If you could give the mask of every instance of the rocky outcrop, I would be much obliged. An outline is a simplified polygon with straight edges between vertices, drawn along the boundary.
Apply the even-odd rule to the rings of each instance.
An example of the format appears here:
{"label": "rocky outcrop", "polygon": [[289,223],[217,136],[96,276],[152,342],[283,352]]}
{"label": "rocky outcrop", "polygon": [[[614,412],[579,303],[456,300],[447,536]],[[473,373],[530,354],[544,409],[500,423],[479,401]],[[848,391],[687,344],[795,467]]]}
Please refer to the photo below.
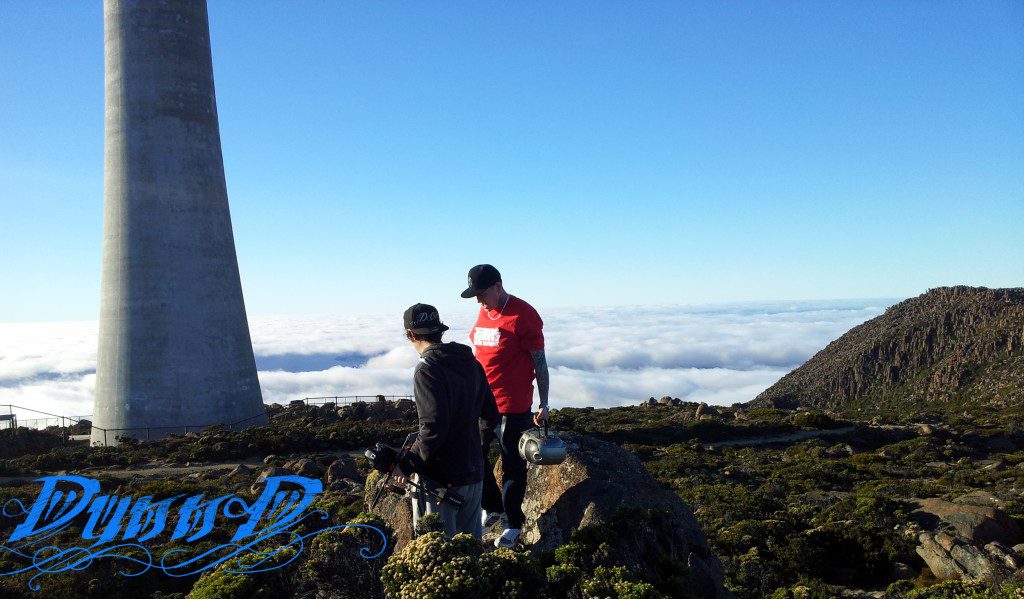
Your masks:
{"label": "rocky outcrop", "polygon": [[[391,530],[392,534],[389,540],[394,552],[400,552],[413,538],[412,513],[412,506],[409,497],[385,491],[372,511],[381,517]],[[370,506],[377,491],[377,486],[382,477],[377,471],[371,471],[366,480],[365,487],[365,500],[367,511],[371,511]]]}
{"label": "rocky outcrop", "polygon": [[[677,495],[663,489],[634,455],[614,444],[583,436],[562,435],[567,444],[567,457],[562,464],[550,466],[529,465],[527,494],[523,506],[528,523],[522,534],[527,548],[549,552],[569,542],[571,533],[580,527],[610,521],[624,507],[658,510],[670,524],[661,531],[666,536],[678,557],[687,563],[696,593],[704,597],[731,597],[724,587],[724,572],[720,560],[712,554],[691,510]],[[399,552],[411,539],[411,505],[408,499],[389,493],[383,497],[374,511],[382,517],[394,532],[394,549]],[[366,498],[368,504],[375,490],[377,474],[367,477]],[[495,472],[500,478],[500,465]]]}
{"label": "rocky outcrop", "polygon": [[991,542],[998,542],[1011,547],[1021,541],[1021,532],[1017,522],[1001,509],[987,505],[974,505],[966,502],[962,497],[960,502],[949,502],[933,498],[917,501],[918,508],[913,515],[919,519],[928,516],[935,517],[954,529],[956,534],[979,547]]}
{"label": "rocky outcrop", "polygon": [[325,478],[325,483],[330,484],[345,479],[359,479],[359,473],[355,461],[349,458],[344,458],[333,461],[327,468]]}
{"label": "rocky outcrop", "polygon": [[364,420],[373,423],[379,423],[394,420],[414,421],[416,417],[415,403],[410,400],[402,399],[395,402],[388,401],[379,395],[378,400],[370,403],[360,401],[332,410],[341,419]]}
{"label": "rocky outcrop", "polygon": [[284,464],[284,468],[299,476],[311,478],[321,478],[324,474],[324,468],[314,460],[307,458],[298,458],[300,459],[290,460]]}
{"label": "rocky outcrop", "polygon": [[926,563],[935,577],[941,580],[951,580],[958,579],[975,580],[992,585],[999,584],[1017,572],[1024,563],[1024,558],[1015,550],[995,541],[980,548],[963,537],[942,532],[922,532],[919,536],[920,545],[916,548],[916,552]]}
{"label": "rocky outcrop", "polygon": [[614,444],[578,435],[562,435],[567,444],[567,460],[556,466],[529,466],[527,495],[523,505],[527,518],[527,525],[523,532],[526,543],[539,550],[552,550],[569,541],[572,530],[612,518],[622,506],[659,510],[668,514],[673,525],[666,531],[693,574],[696,587],[703,596],[722,596],[724,576],[721,562],[712,554],[691,510],[678,496],[661,488],[636,457]]}
{"label": "rocky outcrop", "polygon": [[699,404],[694,414],[694,417],[699,420],[704,419],[709,419],[720,415],[718,410],[703,402]]}
{"label": "rocky outcrop", "polygon": [[959,396],[993,405],[1005,405],[1024,400],[1024,288],[993,289],[959,286],[938,288],[889,308],[883,315],[853,328],[757,397],[752,403],[787,408],[806,406],[821,408],[844,408],[854,405],[864,411],[871,411],[881,404],[896,409],[911,409],[930,404],[943,404]]}
{"label": "rocky outcrop", "polygon": [[913,513],[914,518],[935,530],[920,533],[917,553],[927,564],[936,578],[941,580],[962,579],[975,580],[991,584],[998,584],[1017,572],[1024,563],[1024,559],[1018,550],[1022,532],[1015,520],[1000,508],[993,505],[999,502],[988,493],[978,491],[959,497],[952,502],[933,498],[916,501],[918,508]]}

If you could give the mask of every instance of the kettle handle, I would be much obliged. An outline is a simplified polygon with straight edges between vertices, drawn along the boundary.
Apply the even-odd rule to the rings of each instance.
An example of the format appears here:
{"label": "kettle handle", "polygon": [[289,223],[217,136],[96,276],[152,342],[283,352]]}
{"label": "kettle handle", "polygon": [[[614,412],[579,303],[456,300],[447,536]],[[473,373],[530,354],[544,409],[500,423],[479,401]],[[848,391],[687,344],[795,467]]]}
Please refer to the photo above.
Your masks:
{"label": "kettle handle", "polygon": [[548,416],[542,420],[543,423],[544,435],[546,439],[549,435],[548,434],[548,428],[550,420]]}

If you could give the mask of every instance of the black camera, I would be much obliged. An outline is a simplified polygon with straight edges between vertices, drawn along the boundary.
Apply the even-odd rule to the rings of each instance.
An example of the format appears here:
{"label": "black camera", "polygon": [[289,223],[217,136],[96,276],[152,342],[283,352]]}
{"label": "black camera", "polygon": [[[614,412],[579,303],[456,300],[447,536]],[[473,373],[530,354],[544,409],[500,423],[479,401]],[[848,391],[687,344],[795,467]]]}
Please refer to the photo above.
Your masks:
{"label": "black camera", "polygon": [[407,478],[406,484],[434,500],[439,505],[443,503],[455,509],[460,508],[465,500],[462,495],[429,479],[416,471],[414,460],[410,458],[411,447],[418,433],[411,433],[403,443],[401,449],[396,449],[382,442],[378,442],[371,448],[366,450],[364,454],[373,469],[385,474],[385,478],[378,484],[377,491],[369,508],[373,510],[385,490],[404,495],[406,490],[403,486],[395,485],[390,482],[397,467],[402,464],[405,475],[416,473],[419,483]]}
{"label": "black camera", "polygon": [[378,442],[371,448],[366,450],[364,454],[373,469],[386,474],[390,472],[397,463],[399,452],[394,448],[382,442]]}

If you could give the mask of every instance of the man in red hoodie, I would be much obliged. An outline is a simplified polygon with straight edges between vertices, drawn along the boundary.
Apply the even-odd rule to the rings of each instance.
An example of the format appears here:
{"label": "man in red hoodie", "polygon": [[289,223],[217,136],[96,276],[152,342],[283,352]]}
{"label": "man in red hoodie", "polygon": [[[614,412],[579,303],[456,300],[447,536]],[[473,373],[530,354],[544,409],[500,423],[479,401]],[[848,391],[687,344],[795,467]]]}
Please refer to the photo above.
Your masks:
{"label": "man in red hoodie", "polygon": [[[522,433],[533,426],[541,426],[548,416],[549,375],[544,349],[543,322],[536,310],[526,302],[505,292],[499,271],[489,264],[481,264],[469,270],[469,287],[461,294],[463,298],[475,297],[481,306],[476,324],[470,334],[476,358],[483,367],[495,397],[501,421],[496,430],[482,430],[485,476],[482,499],[484,529],[492,526],[505,513],[508,521],[494,544],[499,547],[514,547],[525,523],[522,505],[526,490],[527,465],[518,453],[518,443]],[[496,437],[499,442],[502,465],[503,488],[499,489],[487,456],[491,443]],[[532,414],[533,380],[536,379],[540,401],[537,414]]]}

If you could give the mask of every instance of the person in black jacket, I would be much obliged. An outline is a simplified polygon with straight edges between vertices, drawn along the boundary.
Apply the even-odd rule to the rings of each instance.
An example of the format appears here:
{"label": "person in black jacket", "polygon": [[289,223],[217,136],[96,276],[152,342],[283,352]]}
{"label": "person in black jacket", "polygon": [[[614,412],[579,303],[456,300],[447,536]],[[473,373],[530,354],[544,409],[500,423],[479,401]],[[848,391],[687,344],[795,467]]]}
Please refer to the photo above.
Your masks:
{"label": "person in black jacket", "polygon": [[484,475],[484,463],[480,448],[480,429],[495,427],[500,419],[495,399],[483,370],[469,347],[458,343],[441,343],[442,335],[449,328],[441,322],[437,310],[430,305],[416,304],[404,312],[405,335],[420,355],[420,361],[414,372],[414,394],[419,424],[418,436],[411,449],[409,461],[401,464],[394,480],[401,484],[407,474],[413,473],[454,490],[465,498],[462,508],[456,509],[443,504],[439,505],[413,491],[413,527],[424,514],[437,513],[447,534],[452,535],[462,532],[482,538],[482,529],[480,508]]}

